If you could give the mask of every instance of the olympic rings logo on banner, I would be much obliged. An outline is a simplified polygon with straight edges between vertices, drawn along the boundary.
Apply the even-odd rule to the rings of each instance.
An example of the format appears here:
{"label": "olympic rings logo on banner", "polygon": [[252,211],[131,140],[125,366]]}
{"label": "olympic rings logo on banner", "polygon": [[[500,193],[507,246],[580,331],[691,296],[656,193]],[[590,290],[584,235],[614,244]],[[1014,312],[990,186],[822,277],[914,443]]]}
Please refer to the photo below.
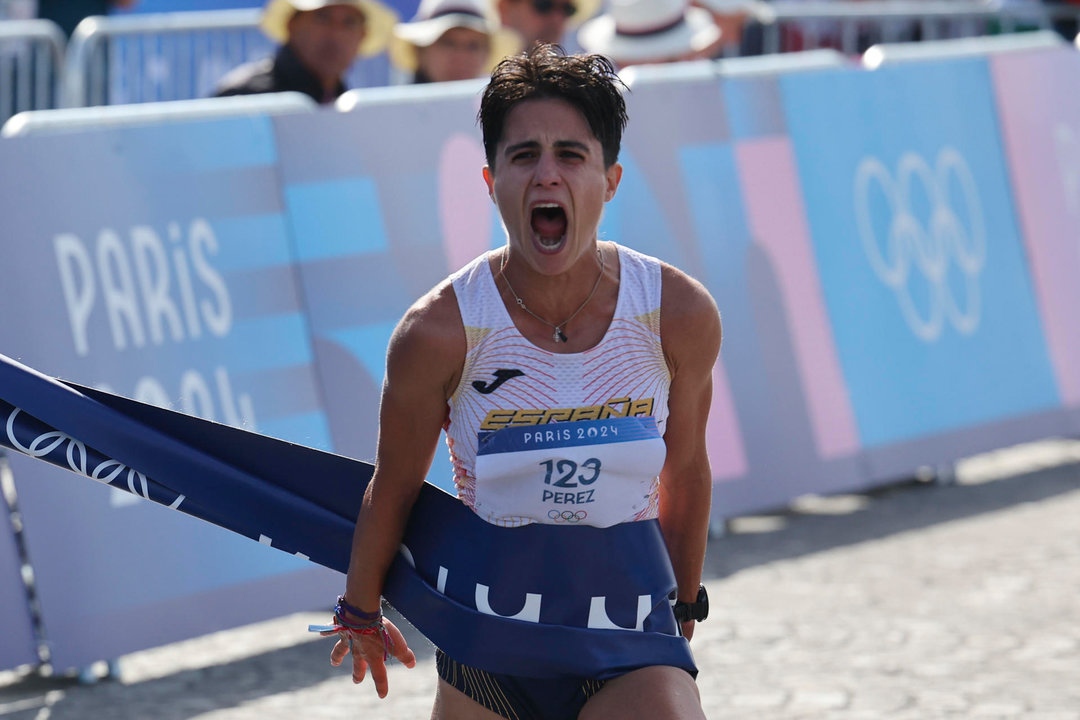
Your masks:
{"label": "olympic rings logo on banner", "polygon": [[[854,183],[855,218],[863,250],[876,276],[894,292],[905,320],[917,337],[926,342],[937,341],[947,320],[960,333],[967,335],[977,330],[981,315],[981,297],[978,279],[986,262],[987,243],[981,202],[972,172],[960,153],[949,146],[938,152],[934,169],[919,154],[908,152],[900,157],[895,178],[877,157],[864,157],[857,168]],[[879,237],[871,221],[870,192],[875,184],[887,199],[891,215],[886,237]],[[909,281],[913,270],[919,273],[929,286],[929,307],[921,311],[912,297]],[[912,191],[916,184],[922,187],[930,201],[930,213],[926,224],[912,212]],[[957,181],[970,227],[965,227],[955,212],[950,187],[951,178]],[[962,279],[964,298],[958,303],[949,284],[949,270],[954,264]]]}
{"label": "olympic rings logo on banner", "polygon": [[[39,459],[47,457],[66,444],[66,461],[69,469],[88,478],[104,484],[110,484],[126,471],[128,491],[147,500],[153,500],[150,495],[147,476],[115,460],[106,460],[92,468],[88,467],[89,456],[85,444],[64,433],[57,431],[48,432],[37,436],[27,445],[22,444],[17,438],[14,430],[15,420],[22,411],[18,408],[13,408],[5,424],[6,436],[12,448],[28,456]],[[168,508],[177,509],[186,497],[181,493]]]}
{"label": "olympic rings logo on banner", "polygon": [[553,509],[548,512],[548,518],[556,523],[560,523],[564,522],[573,524],[582,521],[587,517],[588,513],[583,510],[574,511],[566,510],[561,511]]}
{"label": "olympic rings logo on banner", "polygon": [[1080,145],[1071,127],[1063,123],[1058,123],[1054,128],[1055,154],[1057,160],[1067,207],[1069,213],[1074,215],[1080,213]]}

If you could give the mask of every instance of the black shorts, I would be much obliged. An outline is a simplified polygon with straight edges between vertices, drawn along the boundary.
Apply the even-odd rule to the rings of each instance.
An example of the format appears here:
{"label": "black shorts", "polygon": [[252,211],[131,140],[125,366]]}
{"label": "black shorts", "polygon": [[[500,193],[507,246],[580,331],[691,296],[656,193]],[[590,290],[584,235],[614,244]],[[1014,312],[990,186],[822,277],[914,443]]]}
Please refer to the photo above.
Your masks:
{"label": "black shorts", "polygon": [[532,678],[492,673],[463,665],[436,649],[436,667],[440,678],[482,706],[509,720],[575,720],[587,701],[603,687],[605,681],[588,678]]}

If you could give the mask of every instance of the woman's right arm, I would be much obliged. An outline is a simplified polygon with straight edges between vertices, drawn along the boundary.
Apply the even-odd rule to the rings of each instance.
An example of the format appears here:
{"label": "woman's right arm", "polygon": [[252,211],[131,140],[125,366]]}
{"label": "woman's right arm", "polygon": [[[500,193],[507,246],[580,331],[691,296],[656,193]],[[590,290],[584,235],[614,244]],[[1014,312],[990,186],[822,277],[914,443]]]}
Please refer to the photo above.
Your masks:
{"label": "woman's right arm", "polygon": [[[394,330],[387,353],[386,377],[382,392],[375,472],[366,491],[354,535],[344,597],[350,605],[366,612],[378,612],[384,578],[398,551],[410,513],[432,463],[447,414],[447,402],[460,377],[466,349],[464,331],[451,285],[443,283],[413,306]],[[364,635],[353,639],[353,680],[359,684],[369,666],[379,697],[385,697],[388,689],[383,653],[383,639],[377,635]],[[391,622],[384,621],[393,645],[392,655],[411,668],[415,663],[414,655]],[[340,640],[331,653],[331,662],[338,666],[350,649],[348,641]]]}

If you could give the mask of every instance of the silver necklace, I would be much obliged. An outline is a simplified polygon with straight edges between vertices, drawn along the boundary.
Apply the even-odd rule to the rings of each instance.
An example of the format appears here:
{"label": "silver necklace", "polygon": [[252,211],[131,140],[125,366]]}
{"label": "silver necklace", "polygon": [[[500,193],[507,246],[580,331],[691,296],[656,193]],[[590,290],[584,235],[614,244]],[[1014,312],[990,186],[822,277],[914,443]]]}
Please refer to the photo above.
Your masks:
{"label": "silver necklace", "polygon": [[571,321],[579,314],[595,295],[603,277],[605,265],[603,255],[597,247],[597,252],[600,262],[600,270],[597,278],[588,296],[578,308],[567,318],[559,324],[552,323],[531,310],[525,304],[523,300],[512,287],[505,273],[508,251],[503,256],[500,268],[500,273],[513,297],[520,308],[538,320],[554,329],[553,338],[554,342],[568,342],[568,338],[563,329]]}

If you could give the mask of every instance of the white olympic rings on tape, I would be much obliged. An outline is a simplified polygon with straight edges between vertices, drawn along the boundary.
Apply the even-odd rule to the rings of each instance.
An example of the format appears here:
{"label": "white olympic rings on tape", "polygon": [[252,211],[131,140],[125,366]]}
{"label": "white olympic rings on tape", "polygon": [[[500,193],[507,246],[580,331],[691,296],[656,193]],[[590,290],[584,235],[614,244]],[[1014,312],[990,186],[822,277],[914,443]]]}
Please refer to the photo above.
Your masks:
{"label": "white olympic rings on tape", "polygon": [[[895,293],[903,317],[916,336],[929,343],[940,338],[946,319],[961,334],[971,334],[978,328],[981,315],[979,276],[985,265],[987,245],[983,212],[975,180],[964,158],[954,148],[946,147],[939,152],[933,169],[919,154],[911,152],[901,154],[894,177],[879,159],[864,157],[856,171],[854,185],[855,218],[863,250],[876,276]],[[884,195],[889,205],[891,218],[886,235],[880,238],[871,220],[870,191],[875,184]],[[911,203],[912,191],[916,183],[923,188],[930,203],[929,215],[925,220],[914,215]],[[921,310],[912,297],[909,281],[913,270],[923,277],[928,288],[928,299]],[[950,286],[949,271],[954,264],[961,275],[964,297],[959,303]],[[953,208],[955,199],[964,203],[969,226],[965,227]],[[954,177],[960,189],[959,198],[952,197],[950,181]]]}
{"label": "white olympic rings on tape", "polygon": [[[16,418],[22,411],[18,408],[13,408],[3,425],[8,441],[13,449],[34,458],[46,458],[56,450],[66,445],[66,459],[68,469],[100,483],[108,485],[126,472],[128,490],[133,494],[148,500],[153,500],[150,495],[147,476],[113,459],[104,460],[93,467],[89,467],[87,447],[81,442],[62,432],[52,431],[38,435],[25,446],[16,435],[14,428]],[[186,498],[181,493],[168,507],[176,510]]]}

